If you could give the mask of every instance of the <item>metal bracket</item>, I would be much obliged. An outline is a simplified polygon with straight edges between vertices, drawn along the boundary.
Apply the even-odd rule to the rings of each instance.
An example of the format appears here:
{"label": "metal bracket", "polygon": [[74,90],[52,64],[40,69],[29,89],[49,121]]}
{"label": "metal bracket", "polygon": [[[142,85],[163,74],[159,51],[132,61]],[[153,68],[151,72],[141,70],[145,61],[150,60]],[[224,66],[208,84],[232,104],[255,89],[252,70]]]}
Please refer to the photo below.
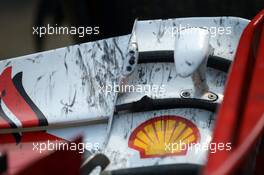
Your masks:
{"label": "metal bracket", "polygon": [[175,61],[176,73],[183,78],[191,76],[195,92],[194,94],[194,98],[199,98],[204,97],[204,93],[208,93],[209,89],[206,79],[206,72],[208,57],[212,52],[212,48],[209,42],[210,38],[210,34],[208,30],[201,28],[188,28],[190,29],[185,29],[176,33],[175,38],[174,61]]}
{"label": "metal bracket", "polygon": [[[213,54],[213,49],[209,42],[210,42],[210,34],[207,29],[196,27],[188,28],[175,33],[174,40],[174,61],[177,74],[183,78],[191,76],[193,85],[194,91],[191,96],[192,98],[203,99],[211,101],[216,101],[219,97],[214,93],[209,91],[206,79],[206,73],[208,58]],[[128,77],[134,70],[140,60],[139,56],[141,55],[138,48],[137,37],[137,23],[137,19],[134,24],[128,48],[127,54],[124,61],[122,72],[122,81],[124,85]],[[186,98],[181,94],[179,95],[183,98]],[[166,51],[163,52],[167,53]]]}
{"label": "metal bracket", "polygon": [[138,55],[139,57],[138,48],[136,34],[136,28],[137,20],[135,20],[132,32],[128,45],[127,53],[124,61],[122,71],[122,75],[124,78],[131,74],[134,70],[138,62]]}

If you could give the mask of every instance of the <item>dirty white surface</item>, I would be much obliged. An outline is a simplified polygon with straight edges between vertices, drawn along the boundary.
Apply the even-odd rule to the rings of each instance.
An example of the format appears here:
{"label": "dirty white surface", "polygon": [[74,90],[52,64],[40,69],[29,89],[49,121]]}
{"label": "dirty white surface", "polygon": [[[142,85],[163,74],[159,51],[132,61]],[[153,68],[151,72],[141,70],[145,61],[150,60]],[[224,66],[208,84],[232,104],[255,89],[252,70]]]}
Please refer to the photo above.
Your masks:
{"label": "dirty white surface", "polygon": [[206,63],[208,57],[211,53],[211,47],[209,42],[210,38],[210,34],[208,30],[199,28],[192,28],[190,29],[186,29],[176,33],[175,36],[174,57],[174,61],[177,74],[182,77],[187,77],[193,74],[198,68],[202,63]]}
{"label": "dirty white surface", "polygon": [[[187,154],[183,156],[171,156],[160,158],[141,158],[138,151],[128,146],[129,138],[134,129],[149,119],[164,115],[176,115],[189,120],[196,125],[201,135],[200,144],[208,144],[211,140],[212,131],[215,118],[215,114],[206,110],[196,109],[175,109],[155,111],[114,115],[112,128],[108,142],[104,141],[107,131],[107,124],[103,124],[83,127],[81,132],[83,133],[86,142],[90,143],[99,143],[100,147],[99,152],[105,153],[111,162],[107,169],[108,170],[155,165],[183,163],[205,164],[208,150],[200,150],[196,152],[193,150],[188,150]],[[181,23],[190,23],[196,26],[206,25],[211,26],[231,26],[232,35],[224,36],[217,35],[216,37],[210,37],[210,43],[214,49],[214,55],[226,58],[232,60],[234,56],[239,38],[242,31],[248,21],[238,18],[232,18],[224,17],[222,18],[205,18],[193,20],[193,18],[186,20],[180,19],[161,21],[162,20],[152,21],[147,21],[139,22],[138,30],[142,29],[141,33],[137,33],[137,37],[143,39],[138,43],[145,43],[139,47],[141,51],[162,50],[167,50],[172,42],[168,42],[166,35],[163,30],[166,24],[177,26]],[[191,83],[191,77],[183,78],[177,75],[174,63],[151,63],[138,65],[133,73],[128,80],[129,85],[136,85],[149,86],[158,85],[158,87],[164,86],[165,91],[158,90],[156,93],[142,93],[134,92],[120,94],[118,98],[117,104],[121,104],[136,101],[146,95],[154,99],[171,98],[178,98],[181,90],[188,89],[194,89]],[[226,78],[227,74],[211,68],[207,68],[206,73],[207,82],[210,90],[218,94],[221,100]],[[58,132],[58,130],[54,130],[50,133],[57,135],[69,140],[74,134],[72,132]],[[94,150],[93,152],[98,152]]]}
{"label": "dirty white surface", "polygon": [[49,51],[12,59],[6,60],[0,62],[0,70],[1,72],[8,67],[12,67],[12,78],[18,73],[22,71],[22,84],[27,94],[48,120],[49,125],[63,124],[68,123],[77,123],[103,117],[107,117],[112,115],[116,98],[116,93],[104,93],[99,91],[100,87],[108,85],[118,84],[120,71],[122,63],[124,51],[127,45],[128,40],[128,36],[124,36],[111,39],[104,40],[92,43],[87,43]]}
{"label": "dirty white surface", "polygon": [[[155,63],[138,65],[133,73],[128,80],[129,84],[146,86],[149,85],[158,85],[158,87],[164,87],[165,91],[158,91],[154,93],[125,93],[119,96],[116,103],[117,93],[99,93],[99,86],[107,85],[111,85],[119,82],[120,72],[125,53],[128,45],[129,35],[126,36],[73,46],[3,61],[0,62],[0,70],[3,71],[7,66],[12,66],[12,75],[22,71],[23,73],[23,85],[26,91],[32,100],[43,113],[48,120],[50,125],[70,123],[79,123],[102,117],[110,117],[113,113],[115,104],[120,104],[132,102],[138,100],[146,95],[152,98],[178,98],[181,90],[186,89],[194,89],[190,77],[184,78],[177,76],[174,63]],[[128,147],[129,138],[134,129],[147,120],[158,116],[169,115],[176,115],[189,120],[197,126],[201,137],[200,142],[201,144],[210,142],[215,115],[211,112],[199,109],[175,109],[114,115],[111,130],[109,131],[108,123],[97,124],[80,127],[48,130],[48,132],[57,136],[70,140],[81,133],[84,137],[84,142],[93,145],[91,152],[95,153],[99,151],[107,155],[112,163],[106,168],[110,170],[122,168],[178,163],[187,163],[204,164],[206,159],[207,150],[195,152],[188,150],[186,155],[180,156],[170,156],[162,158],[141,158],[138,151]],[[214,55],[226,58],[232,60],[241,34],[248,21],[240,18],[230,17],[216,17],[214,18],[186,18],[163,20],[139,21],[137,28],[138,32],[137,35],[139,47],[139,51],[172,50],[173,46],[174,40],[170,33],[165,31],[168,27],[176,27],[180,25],[188,25],[199,27],[207,26],[216,27],[218,26],[231,27],[231,35],[217,35],[214,37],[210,37],[210,44],[214,49]],[[206,72],[207,79],[210,90],[222,97],[226,77],[226,73],[214,69],[208,68]],[[9,118],[16,118],[10,115]],[[18,126],[20,122],[16,122]]]}
{"label": "dirty white surface", "polygon": [[[194,17],[190,18],[181,18],[162,20],[151,20],[139,21],[137,27],[136,26],[137,32],[137,40],[139,48],[139,51],[144,51],[167,50],[173,50],[174,46],[174,36],[177,30],[179,31],[185,28],[196,27],[200,27],[210,29],[211,36],[210,43],[215,50],[213,55],[218,56],[232,60],[234,56],[236,49],[241,33],[249,21],[245,19],[236,17]],[[224,32],[213,32],[217,29],[222,31],[225,27],[225,34],[221,34]],[[226,27],[230,27],[228,30]]]}
{"label": "dirty white surface", "polygon": [[116,115],[114,117],[111,134],[107,145],[104,145],[104,140],[107,133],[107,124],[101,124],[88,126],[84,126],[79,128],[74,128],[54,130],[50,130],[49,133],[56,135],[65,139],[69,140],[73,139],[75,135],[82,134],[84,137],[84,143],[89,143],[87,144],[94,145],[93,150],[89,150],[94,153],[102,152],[109,158],[111,162],[107,169],[112,170],[122,168],[138,167],[143,166],[158,165],[178,163],[185,163],[204,164],[206,160],[207,150],[200,149],[195,151],[195,149],[188,151],[186,155],[176,156],[171,156],[160,158],[140,158],[140,155],[138,151],[128,147],[129,138],[134,129],[147,120],[158,116],[171,115],[181,116],[179,117],[185,118],[195,124],[199,131],[201,137],[199,143],[202,144],[208,144],[211,140],[211,136],[214,120],[214,114],[208,111],[197,109],[186,109],[178,108],[180,109],[175,109],[155,111],[128,114]]}
{"label": "dirty white surface", "polygon": [[[76,124],[112,116],[116,102],[117,93],[103,93],[99,91],[100,87],[119,83],[120,73],[123,63],[124,56],[128,45],[129,35],[113,38],[95,42],[82,44],[21,57],[5,60],[0,62],[0,73],[7,67],[12,67],[12,76],[15,76],[18,72],[23,72],[22,81],[23,87],[30,98],[48,120],[49,125],[58,125],[62,126],[68,123]],[[139,47],[139,51],[168,50],[173,50],[174,38],[170,29],[186,25],[192,27],[230,27],[231,35],[221,35],[217,34],[210,38],[210,44],[214,49],[214,55],[226,58],[232,60],[241,34],[248,21],[240,18],[230,17],[214,17],[210,18],[183,18],[163,20],[138,21],[136,34]],[[159,64],[152,64],[138,65],[135,71],[129,78],[129,83],[134,84],[164,86],[165,91],[152,93],[132,93],[122,94],[118,99],[117,104],[127,103],[137,100],[146,95],[153,98],[158,98],[179,97],[179,92],[183,89],[193,89],[190,78],[183,79],[175,74],[175,66],[170,63],[163,63]],[[210,89],[221,97],[223,93],[224,85],[226,74],[219,71],[208,68],[206,76],[207,76]],[[12,115],[6,106],[2,103],[2,107],[9,118],[20,128],[23,121],[17,121],[16,116]]]}

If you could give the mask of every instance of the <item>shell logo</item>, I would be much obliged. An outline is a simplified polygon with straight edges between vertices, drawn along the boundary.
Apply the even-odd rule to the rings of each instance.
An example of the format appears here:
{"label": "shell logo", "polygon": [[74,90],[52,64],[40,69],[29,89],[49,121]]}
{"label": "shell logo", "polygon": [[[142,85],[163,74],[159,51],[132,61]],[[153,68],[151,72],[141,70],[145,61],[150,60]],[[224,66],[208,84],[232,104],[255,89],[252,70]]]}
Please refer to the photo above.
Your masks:
{"label": "shell logo", "polygon": [[200,138],[200,134],[198,128],[190,121],[184,118],[178,116],[174,116],[170,115],[171,116],[162,116],[156,117],[146,121],[141,124],[136,128],[134,130],[130,136],[128,144],[129,147],[136,150],[140,152],[140,158],[149,158],[170,156],[181,155],[186,155],[188,149],[177,149],[173,151],[166,149],[166,144],[173,143],[182,143],[186,144],[195,143],[199,142]]}

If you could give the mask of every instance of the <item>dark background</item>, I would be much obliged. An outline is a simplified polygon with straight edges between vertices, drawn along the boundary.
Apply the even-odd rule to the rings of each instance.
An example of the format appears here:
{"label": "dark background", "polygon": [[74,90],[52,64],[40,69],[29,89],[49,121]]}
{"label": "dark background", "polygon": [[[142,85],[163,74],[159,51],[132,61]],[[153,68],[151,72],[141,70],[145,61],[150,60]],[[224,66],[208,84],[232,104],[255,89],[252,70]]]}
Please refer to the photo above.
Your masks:
{"label": "dark background", "polygon": [[[0,0],[0,59],[4,59],[12,57],[19,56],[36,52],[94,40],[131,33],[133,23],[135,18],[144,19],[161,19],[182,17],[211,16],[236,16],[250,19],[256,15],[260,10],[264,8],[264,0]],[[63,26],[100,26],[100,35],[81,38],[76,36],[64,35],[56,35],[48,36],[42,39],[32,35],[33,30],[32,26],[42,26],[48,23]]]}

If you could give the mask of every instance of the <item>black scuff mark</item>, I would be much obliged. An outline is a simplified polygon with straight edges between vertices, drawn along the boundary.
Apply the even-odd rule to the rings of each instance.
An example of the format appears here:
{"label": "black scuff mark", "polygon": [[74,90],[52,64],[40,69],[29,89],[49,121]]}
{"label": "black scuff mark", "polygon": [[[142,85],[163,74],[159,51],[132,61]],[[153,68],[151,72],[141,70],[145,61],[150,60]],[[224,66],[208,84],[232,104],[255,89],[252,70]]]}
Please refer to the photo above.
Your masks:
{"label": "black scuff mark", "polygon": [[55,74],[57,71],[52,71],[50,75],[49,76],[48,82],[49,81],[48,83],[49,95],[50,100],[52,100],[53,94],[53,90],[55,85],[54,81],[52,84],[52,79]]}
{"label": "black scuff mark", "polygon": [[155,72],[158,72],[162,69],[159,67],[155,69]]}
{"label": "black scuff mark", "polygon": [[45,75],[40,75],[38,78],[37,76],[36,83],[40,81],[44,76]]}
{"label": "black scuff mark", "polygon": [[96,58],[97,51],[96,53],[95,49],[93,49],[91,56],[92,59],[96,61],[97,61]]}
{"label": "black scuff mark", "polygon": [[66,72],[67,76],[68,74],[68,66],[66,61],[67,55],[67,53],[65,53],[64,60],[64,65]]}
{"label": "black scuff mark", "polygon": [[[175,26],[176,28],[176,24],[174,20],[172,24],[174,28]],[[173,32],[174,32],[174,31],[173,30]]]}
{"label": "black scuff mark", "polygon": [[107,100],[106,102],[105,97],[103,93],[99,93],[99,98],[98,96],[99,102],[99,103],[102,107],[103,108],[105,109],[107,106]]}
{"label": "black scuff mark", "polygon": [[71,101],[70,99],[68,104],[67,101],[65,104],[61,99],[60,103],[63,105],[62,110],[67,116],[68,114],[69,113],[74,111],[71,109],[74,105],[76,101],[76,96],[77,92],[75,89],[74,95]]}
{"label": "black scuff mark", "polygon": [[92,75],[90,71],[91,71],[87,65],[85,64],[83,56],[79,47],[77,50],[78,64],[80,69],[82,73],[81,77],[82,83],[82,87],[83,91],[86,89],[89,94],[87,94],[87,96],[86,100],[90,107],[95,105],[94,101],[95,102],[93,98],[95,97],[95,87],[94,87],[91,75]]}
{"label": "black scuff mark", "polygon": [[90,49],[87,50],[87,53],[93,52],[92,51],[91,47]]}
{"label": "black scuff mark", "polygon": [[214,114],[210,114],[209,117],[207,124],[207,127],[210,128],[214,120]]}
{"label": "black scuff mark", "polygon": [[38,94],[37,90],[37,86],[38,84],[42,79],[45,75],[45,74],[38,76],[35,82],[34,87],[34,94],[36,97],[37,92]]}
{"label": "black scuff mark", "polygon": [[185,62],[188,66],[192,66],[193,63],[186,60]]}
{"label": "black scuff mark", "polygon": [[172,77],[171,75],[172,69],[170,68],[169,74],[167,80],[167,82],[171,81]]}
{"label": "black scuff mark", "polygon": [[122,60],[124,60],[125,59],[123,53],[117,43],[115,38],[114,37],[113,42],[118,51],[121,56]]}
{"label": "black scuff mark", "polygon": [[[104,84],[101,80],[100,76],[98,75],[99,73],[96,75],[95,74],[95,78],[98,83],[100,87],[104,87]],[[100,70],[99,71],[100,73]]]}
{"label": "black scuff mark", "polygon": [[144,72],[142,67],[141,66],[138,70],[138,75],[140,80],[141,78],[141,81],[144,76],[145,74],[145,72]]}
{"label": "black scuff mark", "polygon": [[67,47],[66,48],[67,52],[70,52],[70,46],[69,46]]}
{"label": "black scuff mark", "polygon": [[230,44],[228,44],[229,52],[229,54],[233,54],[234,52],[232,48],[232,45]]}
{"label": "black scuff mark", "polygon": [[39,63],[40,61],[38,60],[44,56],[41,54],[40,54],[38,55],[33,58],[26,58],[27,61],[31,61],[33,63]]}
{"label": "black scuff mark", "polygon": [[161,82],[158,88],[159,92],[160,91],[164,81],[164,71],[165,73],[164,69],[165,71],[164,64],[162,64],[162,70],[161,68],[162,72],[162,75]]}
{"label": "black scuff mark", "polygon": [[30,61],[33,63],[37,62],[36,61],[36,59],[28,58],[25,60]]}
{"label": "black scuff mark", "polygon": [[96,42],[97,47],[102,51],[103,50],[99,42]]}
{"label": "black scuff mark", "polygon": [[224,22],[224,20],[222,16],[219,21],[220,26],[222,26]]}
{"label": "black scuff mark", "polygon": [[5,65],[5,67],[8,67],[11,63],[11,61],[8,61]]}
{"label": "black scuff mark", "polygon": [[216,24],[219,22],[215,19],[213,19],[213,22]]}
{"label": "black scuff mark", "polygon": [[81,68],[82,74],[81,78],[82,80],[82,86],[85,86],[87,82],[89,75],[89,74],[86,67],[84,62],[83,59],[80,49],[79,47],[77,50],[77,54],[78,60],[76,60],[76,64],[79,65],[80,70]]}
{"label": "black scuff mark", "polygon": [[218,38],[217,40],[217,44],[219,48],[221,45],[220,41],[219,40]]}
{"label": "black scuff mark", "polygon": [[162,41],[160,41],[163,36],[164,36],[165,32],[163,24],[160,24],[159,27],[158,32],[156,38],[157,36],[157,42],[161,43],[160,42]]}
{"label": "black scuff mark", "polygon": [[[117,72],[118,74],[119,67],[118,63],[116,59],[116,49],[117,49],[114,44],[113,45],[108,43],[107,41],[103,41],[103,45],[104,55],[102,56],[102,60],[104,61],[107,66],[105,70],[106,72],[104,79],[109,78],[113,81],[115,82],[117,81],[116,76]],[[102,80],[105,81],[107,80]],[[113,41],[111,42],[113,43]]]}
{"label": "black scuff mark", "polygon": [[109,47],[107,42],[105,41],[103,41],[103,45],[104,55],[103,54],[102,59],[106,61],[108,63],[114,64],[113,60],[111,59],[111,55],[113,55],[114,51],[110,48]]}
{"label": "black scuff mark", "polygon": [[152,72],[154,68],[154,65],[152,65],[152,68],[150,70],[149,76],[149,80],[148,83],[149,81],[151,85],[151,82]]}

